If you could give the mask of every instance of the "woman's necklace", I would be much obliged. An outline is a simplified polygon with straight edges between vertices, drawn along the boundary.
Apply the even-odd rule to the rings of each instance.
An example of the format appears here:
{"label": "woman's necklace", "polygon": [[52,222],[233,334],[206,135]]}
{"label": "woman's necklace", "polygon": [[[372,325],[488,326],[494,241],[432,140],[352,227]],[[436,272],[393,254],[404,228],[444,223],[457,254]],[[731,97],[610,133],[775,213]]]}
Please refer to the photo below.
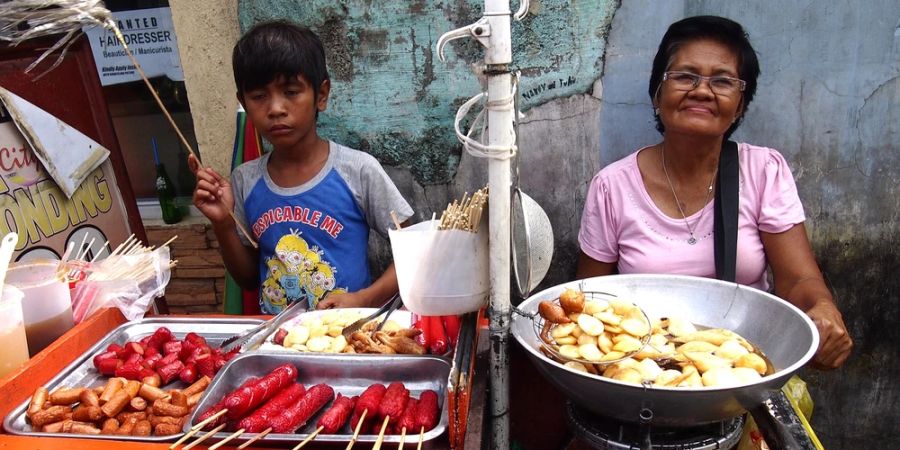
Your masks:
{"label": "woman's necklace", "polygon": [[[695,236],[694,229],[687,219],[670,178],[667,169],[664,148],[665,150],[664,144],[661,144],[660,150],[664,173],[671,191],[676,202],[676,205],[680,213],[689,232],[690,236],[687,242],[691,245],[695,245],[698,241]],[[708,202],[713,189],[714,182],[717,174],[717,167],[709,182],[706,198],[700,211],[696,224],[699,224],[702,218],[703,213]]]}

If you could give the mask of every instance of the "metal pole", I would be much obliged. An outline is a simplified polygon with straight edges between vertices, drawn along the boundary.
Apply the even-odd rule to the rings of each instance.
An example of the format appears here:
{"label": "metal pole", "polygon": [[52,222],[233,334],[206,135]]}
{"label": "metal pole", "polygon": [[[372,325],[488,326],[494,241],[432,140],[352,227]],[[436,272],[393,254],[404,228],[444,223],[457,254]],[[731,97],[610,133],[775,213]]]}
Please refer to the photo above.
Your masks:
{"label": "metal pole", "polygon": [[[489,158],[489,213],[490,287],[490,340],[491,348],[490,371],[492,430],[492,448],[498,450],[509,450],[509,337],[511,317],[510,288],[510,198],[511,176],[509,159]],[[509,66],[512,62],[509,0],[485,0],[484,17],[489,21],[491,33],[485,56],[488,91],[487,115],[488,127],[487,146],[512,146],[515,141],[513,125],[514,115],[511,98],[511,77]],[[502,101],[509,98],[508,104]]]}

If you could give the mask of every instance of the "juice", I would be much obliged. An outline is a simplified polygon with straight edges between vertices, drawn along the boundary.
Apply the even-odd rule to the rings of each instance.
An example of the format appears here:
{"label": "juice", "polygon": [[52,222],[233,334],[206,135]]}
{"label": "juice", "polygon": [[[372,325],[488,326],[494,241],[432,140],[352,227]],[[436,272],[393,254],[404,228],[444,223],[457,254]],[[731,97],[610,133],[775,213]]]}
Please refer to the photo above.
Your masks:
{"label": "juice", "polygon": [[29,359],[28,349],[25,343],[25,331],[24,324],[20,321],[16,327],[0,331],[0,349],[4,349],[0,354],[0,378],[19,367]]}
{"label": "juice", "polygon": [[25,332],[27,336],[29,352],[32,356],[46,347],[75,325],[70,308],[61,313],[46,320],[26,325]]}

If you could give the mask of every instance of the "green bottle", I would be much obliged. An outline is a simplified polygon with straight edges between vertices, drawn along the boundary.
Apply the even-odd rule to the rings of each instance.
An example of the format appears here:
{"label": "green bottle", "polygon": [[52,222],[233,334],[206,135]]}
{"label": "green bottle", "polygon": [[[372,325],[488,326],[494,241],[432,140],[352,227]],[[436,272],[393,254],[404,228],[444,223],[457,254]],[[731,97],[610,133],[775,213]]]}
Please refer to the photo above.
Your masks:
{"label": "green bottle", "polygon": [[159,161],[157,145],[155,138],[151,138],[152,142],[156,167],[156,189],[159,202],[162,213],[163,221],[167,224],[174,224],[179,222],[182,217],[181,212],[175,201],[175,190],[172,181],[168,175],[163,164]]}

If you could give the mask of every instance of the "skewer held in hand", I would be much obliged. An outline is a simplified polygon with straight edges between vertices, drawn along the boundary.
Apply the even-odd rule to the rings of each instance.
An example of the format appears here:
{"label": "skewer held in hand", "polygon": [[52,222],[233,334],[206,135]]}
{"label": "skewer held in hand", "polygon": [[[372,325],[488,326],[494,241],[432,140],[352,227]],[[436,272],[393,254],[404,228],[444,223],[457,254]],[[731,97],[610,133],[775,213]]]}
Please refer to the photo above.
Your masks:
{"label": "skewer held in hand", "polygon": [[244,449],[257,441],[263,438],[267,435],[272,431],[272,427],[270,427],[260,433],[256,436],[244,443],[237,447],[240,450]]}
{"label": "skewer held in hand", "polygon": [[324,428],[323,426],[319,426],[318,428],[305,439],[292,449],[293,450],[299,450],[309,442],[313,440]]}

